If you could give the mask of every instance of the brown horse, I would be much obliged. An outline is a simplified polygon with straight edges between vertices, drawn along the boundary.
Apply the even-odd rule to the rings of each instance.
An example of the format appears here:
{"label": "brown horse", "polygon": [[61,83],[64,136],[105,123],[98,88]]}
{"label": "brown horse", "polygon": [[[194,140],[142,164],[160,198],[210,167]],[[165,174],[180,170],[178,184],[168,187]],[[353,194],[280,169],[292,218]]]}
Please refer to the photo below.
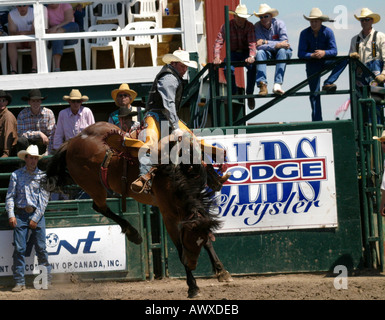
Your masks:
{"label": "brown horse", "polygon": [[[188,297],[194,297],[200,292],[192,272],[196,268],[198,259],[202,246],[207,250],[215,273],[220,281],[229,281],[231,277],[217,256],[212,245],[212,231],[219,227],[218,222],[210,212],[211,198],[204,190],[206,185],[206,172],[202,165],[159,165],[153,180],[151,193],[133,193],[129,187],[139,174],[139,164],[137,158],[125,163],[126,160],[114,153],[109,162],[107,180],[108,187],[115,192],[126,197],[131,197],[142,203],[159,207],[168,233],[178,251],[181,262],[185,266],[188,288]],[[51,191],[55,188],[63,187],[69,182],[66,168],[70,176],[93,200],[93,209],[98,212],[118,223],[129,240],[137,244],[143,241],[138,232],[130,223],[111,211],[106,202],[107,190],[100,177],[101,167],[109,148],[104,141],[105,136],[114,131],[119,132],[119,128],[112,124],[105,122],[98,122],[83,130],[80,134],[64,143],[47,164],[47,188]],[[122,184],[122,176],[126,178]]]}

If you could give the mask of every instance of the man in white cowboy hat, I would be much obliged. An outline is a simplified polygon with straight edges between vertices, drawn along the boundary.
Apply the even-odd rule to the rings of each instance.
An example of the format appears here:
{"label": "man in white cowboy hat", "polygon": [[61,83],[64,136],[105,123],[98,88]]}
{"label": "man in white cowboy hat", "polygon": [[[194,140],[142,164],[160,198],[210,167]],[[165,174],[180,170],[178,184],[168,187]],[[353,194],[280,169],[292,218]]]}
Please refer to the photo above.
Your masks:
{"label": "man in white cowboy hat", "polygon": [[18,157],[25,162],[25,166],[13,172],[11,176],[5,202],[5,208],[8,214],[9,226],[14,229],[13,276],[16,284],[12,291],[19,292],[25,289],[25,280],[24,276],[25,264],[25,256],[28,234],[28,230],[31,229],[33,236],[35,249],[38,260],[38,264],[46,268],[48,278],[47,281],[50,282],[50,273],[51,267],[48,261],[48,255],[46,249],[46,238],[44,213],[49,199],[49,192],[40,186],[46,174],[37,167],[38,161],[42,158],[36,145],[30,145],[27,149],[18,152]]}
{"label": "man in white cowboy hat", "polygon": [[[159,125],[168,126],[177,139],[183,135],[182,125],[177,114],[181,106],[183,87],[182,79],[189,67],[198,68],[196,61],[190,61],[189,52],[179,49],[170,54],[166,54],[162,59],[165,64],[154,80],[152,87],[149,93],[148,101],[146,107],[146,114],[144,119],[146,131],[145,143],[143,150],[147,148],[150,150],[156,146],[161,137],[161,133],[159,130]],[[130,185],[133,192],[139,193],[143,191],[145,187],[150,188],[151,180],[150,172],[152,165],[152,161],[149,152],[143,152],[139,155],[140,169],[140,177]]]}
{"label": "man in white cowboy hat", "polygon": [[[337,57],[337,47],[333,31],[329,28],[323,25],[323,22],[330,21],[329,17],[323,14],[319,8],[312,8],[309,16],[304,16],[304,18],[310,22],[310,27],[303,30],[300,34],[298,49],[298,57],[301,59],[308,59],[306,66],[306,71],[308,79],[312,75],[320,71],[327,65],[334,62],[331,60],[325,60],[322,58]],[[318,93],[320,90],[320,77],[318,76],[309,81],[309,86],[311,94],[309,97],[312,111],[311,116],[312,121],[322,121],[321,97]],[[346,64],[341,63],[334,68],[329,76],[324,82],[323,90],[329,92],[333,92],[337,89],[334,83],[345,68]]]}
{"label": "man in white cowboy hat", "polygon": [[[253,94],[254,90],[256,75],[256,67],[254,63],[256,54],[256,47],[254,31],[254,27],[252,23],[246,20],[252,15],[247,12],[247,5],[239,4],[234,11],[230,11],[228,12],[234,16],[234,19],[230,20],[229,26],[230,40],[230,57],[231,61],[246,61],[247,77],[246,94],[251,95]],[[224,23],[221,27],[214,44],[214,57],[213,64],[222,64],[221,55],[221,51],[225,42],[225,26]],[[237,94],[237,87],[235,82],[234,67],[231,67],[232,94]],[[254,98],[248,98],[248,105],[250,109],[255,109],[255,102]],[[228,57],[226,57],[225,62]]]}
{"label": "man in white cowboy hat", "polygon": [[[379,84],[383,84],[385,81],[385,34],[377,31],[373,28],[373,25],[379,22],[381,18],[379,14],[373,12],[367,8],[362,8],[360,14],[361,15],[353,15],[360,22],[362,29],[360,33],[352,38],[350,49],[350,56],[353,58],[357,58],[371,70],[375,76],[375,81]],[[372,78],[359,75],[359,80],[364,84],[368,84]]]}
{"label": "man in white cowboy hat", "polygon": [[[256,15],[261,20],[255,23],[255,34],[257,45],[257,50],[256,61],[265,61],[269,59],[283,60],[290,59],[292,54],[292,50],[288,41],[288,37],[285,23],[283,21],[276,18],[279,13],[277,9],[272,8],[266,4],[261,4],[258,13],[254,12],[255,17]],[[277,63],[276,65],[273,90],[273,93],[280,95],[284,94],[282,87],[286,67],[286,63]],[[260,90],[259,95],[267,95],[268,93],[267,87],[266,66],[265,64],[257,64],[257,71],[256,82]]]}
{"label": "man in white cowboy hat", "polygon": [[127,108],[129,112],[132,112],[132,108],[131,104],[135,99],[138,93],[131,89],[127,83],[122,83],[118,89],[114,89],[111,93],[111,95],[116,105],[116,106],[120,107],[109,115],[108,122],[112,123],[120,127],[119,115],[120,113],[120,108]]}
{"label": "man in white cowboy hat", "polygon": [[19,114],[17,118],[18,144],[17,143],[18,150],[24,150],[31,144],[37,145],[41,154],[48,152],[47,148],[51,139],[51,135],[53,134],[55,125],[55,117],[53,112],[51,109],[41,106],[42,102],[47,97],[43,97],[39,89],[31,89],[27,96],[23,96],[21,100],[28,101],[29,107],[24,108]]}
{"label": "man in white cowboy hat", "polygon": [[[158,142],[162,137],[160,133],[168,135],[170,130],[176,141],[181,139],[184,134],[194,135],[183,122],[179,120],[177,113],[181,106],[183,89],[182,78],[187,71],[188,67],[197,68],[197,63],[190,60],[189,53],[183,50],[179,49],[170,54],[166,54],[162,60],[166,64],[157,75],[150,91],[146,108],[145,123],[145,137],[138,136],[144,141],[144,145],[141,149],[138,156],[139,161],[140,177],[131,184],[131,190],[138,193],[151,191],[152,165],[151,152],[155,150],[157,155]],[[203,140],[201,140],[201,147],[206,146]],[[207,145],[207,147],[215,149],[211,145]]]}
{"label": "man in white cowboy hat", "polygon": [[63,100],[68,101],[70,106],[67,108],[59,112],[57,124],[53,141],[53,149],[56,150],[60,147],[62,143],[80,133],[84,129],[90,125],[94,124],[95,122],[94,116],[92,112],[89,108],[82,105],[82,102],[85,102],[89,100],[88,96],[82,95],[78,89],[72,89],[69,95],[63,96]]}

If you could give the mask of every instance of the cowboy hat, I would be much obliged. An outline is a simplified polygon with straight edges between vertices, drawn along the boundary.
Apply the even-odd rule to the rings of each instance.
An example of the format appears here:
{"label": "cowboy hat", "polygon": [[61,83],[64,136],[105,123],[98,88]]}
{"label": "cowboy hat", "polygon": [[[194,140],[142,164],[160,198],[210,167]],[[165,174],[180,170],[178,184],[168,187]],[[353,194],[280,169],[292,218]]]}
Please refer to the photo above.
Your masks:
{"label": "cowboy hat", "polygon": [[42,97],[39,89],[33,89],[29,91],[28,96],[24,96],[21,98],[24,102],[25,101],[36,99],[44,100],[48,97]]}
{"label": "cowboy hat", "polygon": [[40,155],[39,154],[39,150],[37,145],[29,145],[26,150],[22,150],[18,152],[17,156],[22,160],[25,160],[25,157],[27,154],[31,156],[36,156],[40,159],[44,156]]}
{"label": "cowboy hat", "polygon": [[0,90],[0,98],[4,98],[7,99],[8,103],[8,105],[11,104],[12,100],[12,96],[8,93],[3,90]]}
{"label": "cowboy hat", "polygon": [[118,116],[119,118],[121,117],[125,117],[130,116],[132,117],[137,115],[139,113],[135,111],[131,111],[131,108],[124,107],[120,107],[119,110]]}
{"label": "cowboy hat", "polygon": [[246,5],[240,4],[236,7],[235,11],[229,10],[229,14],[231,14],[239,16],[239,17],[247,19],[248,18],[252,15],[247,12],[247,8]]}
{"label": "cowboy hat", "polygon": [[380,142],[385,141],[385,129],[382,133],[381,137],[375,136],[373,136],[373,139],[376,140],[380,141],[382,141]]}
{"label": "cowboy hat", "polygon": [[124,92],[128,94],[130,97],[131,101],[135,100],[136,96],[137,96],[137,92],[134,92],[136,91],[130,89],[129,85],[125,83],[122,83],[118,89],[114,89],[111,93],[111,95],[114,101],[116,101],[117,94],[120,92]]}
{"label": "cowboy hat", "polygon": [[72,89],[68,97],[68,95],[63,96],[63,100],[67,101],[72,100],[78,100],[87,101],[89,100],[88,96],[82,96],[82,95],[78,89]]}
{"label": "cowboy hat", "polygon": [[380,15],[377,14],[372,12],[370,9],[366,8],[362,8],[359,16],[355,15],[353,16],[358,20],[359,20],[363,18],[372,18],[374,24],[380,21]]}
{"label": "cowboy hat", "polygon": [[175,50],[172,54],[168,54],[164,55],[162,59],[164,63],[168,64],[172,62],[180,62],[187,66],[187,67],[191,67],[196,69],[198,66],[196,61],[191,61],[188,52],[183,50]]}
{"label": "cowboy hat", "polygon": [[261,4],[259,8],[259,10],[257,14],[254,10],[254,15],[258,17],[259,17],[266,14],[270,14],[273,16],[271,17],[276,17],[279,13],[277,9],[271,8],[269,5],[265,4]]}
{"label": "cowboy hat", "polygon": [[328,21],[330,20],[328,16],[327,15],[323,15],[322,11],[318,8],[312,8],[309,16],[308,17],[304,15],[303,15],[305,19],[309,21],[319,19],[323,21]]}

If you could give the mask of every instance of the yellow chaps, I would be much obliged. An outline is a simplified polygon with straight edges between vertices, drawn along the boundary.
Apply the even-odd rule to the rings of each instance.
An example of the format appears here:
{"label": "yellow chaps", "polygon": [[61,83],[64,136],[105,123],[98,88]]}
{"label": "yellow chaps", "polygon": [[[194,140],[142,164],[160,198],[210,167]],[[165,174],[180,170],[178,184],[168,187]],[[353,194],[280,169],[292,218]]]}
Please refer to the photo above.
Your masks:
{"label": "yellow chaps", "polygon": [[[145,119],[146,124],[145,127],[145,133],[144,131],[145,138],[144,142],[141,146],[149,149],[156,148],[161,137],[161,130],[159,122],[155,118],[151,116],[147,116]],[[224,162],[224,150],[211,145],[205,143],[204,139],[195,139],[200,143],[201,151],[213,156],[216,160],[220,162]],[[185,132],[187,132],[193,137],[197,138],[193,133],[183,122],[179,120],[178,124],[180,129]],[[125,142],[124,142],[127,147],[132,146],[133,139],[126,138]],[[139,134],[139,140],[141,135]]]}

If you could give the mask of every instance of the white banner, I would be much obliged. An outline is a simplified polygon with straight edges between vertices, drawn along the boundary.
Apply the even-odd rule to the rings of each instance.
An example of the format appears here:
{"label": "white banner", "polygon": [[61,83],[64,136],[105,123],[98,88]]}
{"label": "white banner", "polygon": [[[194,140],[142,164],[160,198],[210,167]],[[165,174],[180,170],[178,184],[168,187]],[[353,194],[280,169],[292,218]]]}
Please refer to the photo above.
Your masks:
{"label": "white banner", "polygon": [[233,174],[217,195],[217,201],[219,205],[218,215],[223,222],[223,226],[218,233],[247,231],[312,228],[338,227],[337,213],[332,129],[315,130],[263,133],[237,135],[229,134],[218,136],[205,136],[204,139],[208,142],[226,149],[228,158],[227,170]]}
{"label": "white banner", "polygon": [[[126,259],[125,236],[121,232],[121,228],[116,225],[108,225],[104,226],[93,226],[66,228],[46,228],[46,242],[49,262],[52,267],[52,273],[92,272],[103,271],[126,270]],[[13,261],[12,257],[13,251],[13,231],[9,230],[5,231],[0,231],[0,276],[7,276],[12,275],[12,269]],[[28,241],[26,256],[26,261],[25,274],[38,274],[39,272],[35,250],[31,241]],[[31,232],[29,231],[28,239],[30,239]]]}

